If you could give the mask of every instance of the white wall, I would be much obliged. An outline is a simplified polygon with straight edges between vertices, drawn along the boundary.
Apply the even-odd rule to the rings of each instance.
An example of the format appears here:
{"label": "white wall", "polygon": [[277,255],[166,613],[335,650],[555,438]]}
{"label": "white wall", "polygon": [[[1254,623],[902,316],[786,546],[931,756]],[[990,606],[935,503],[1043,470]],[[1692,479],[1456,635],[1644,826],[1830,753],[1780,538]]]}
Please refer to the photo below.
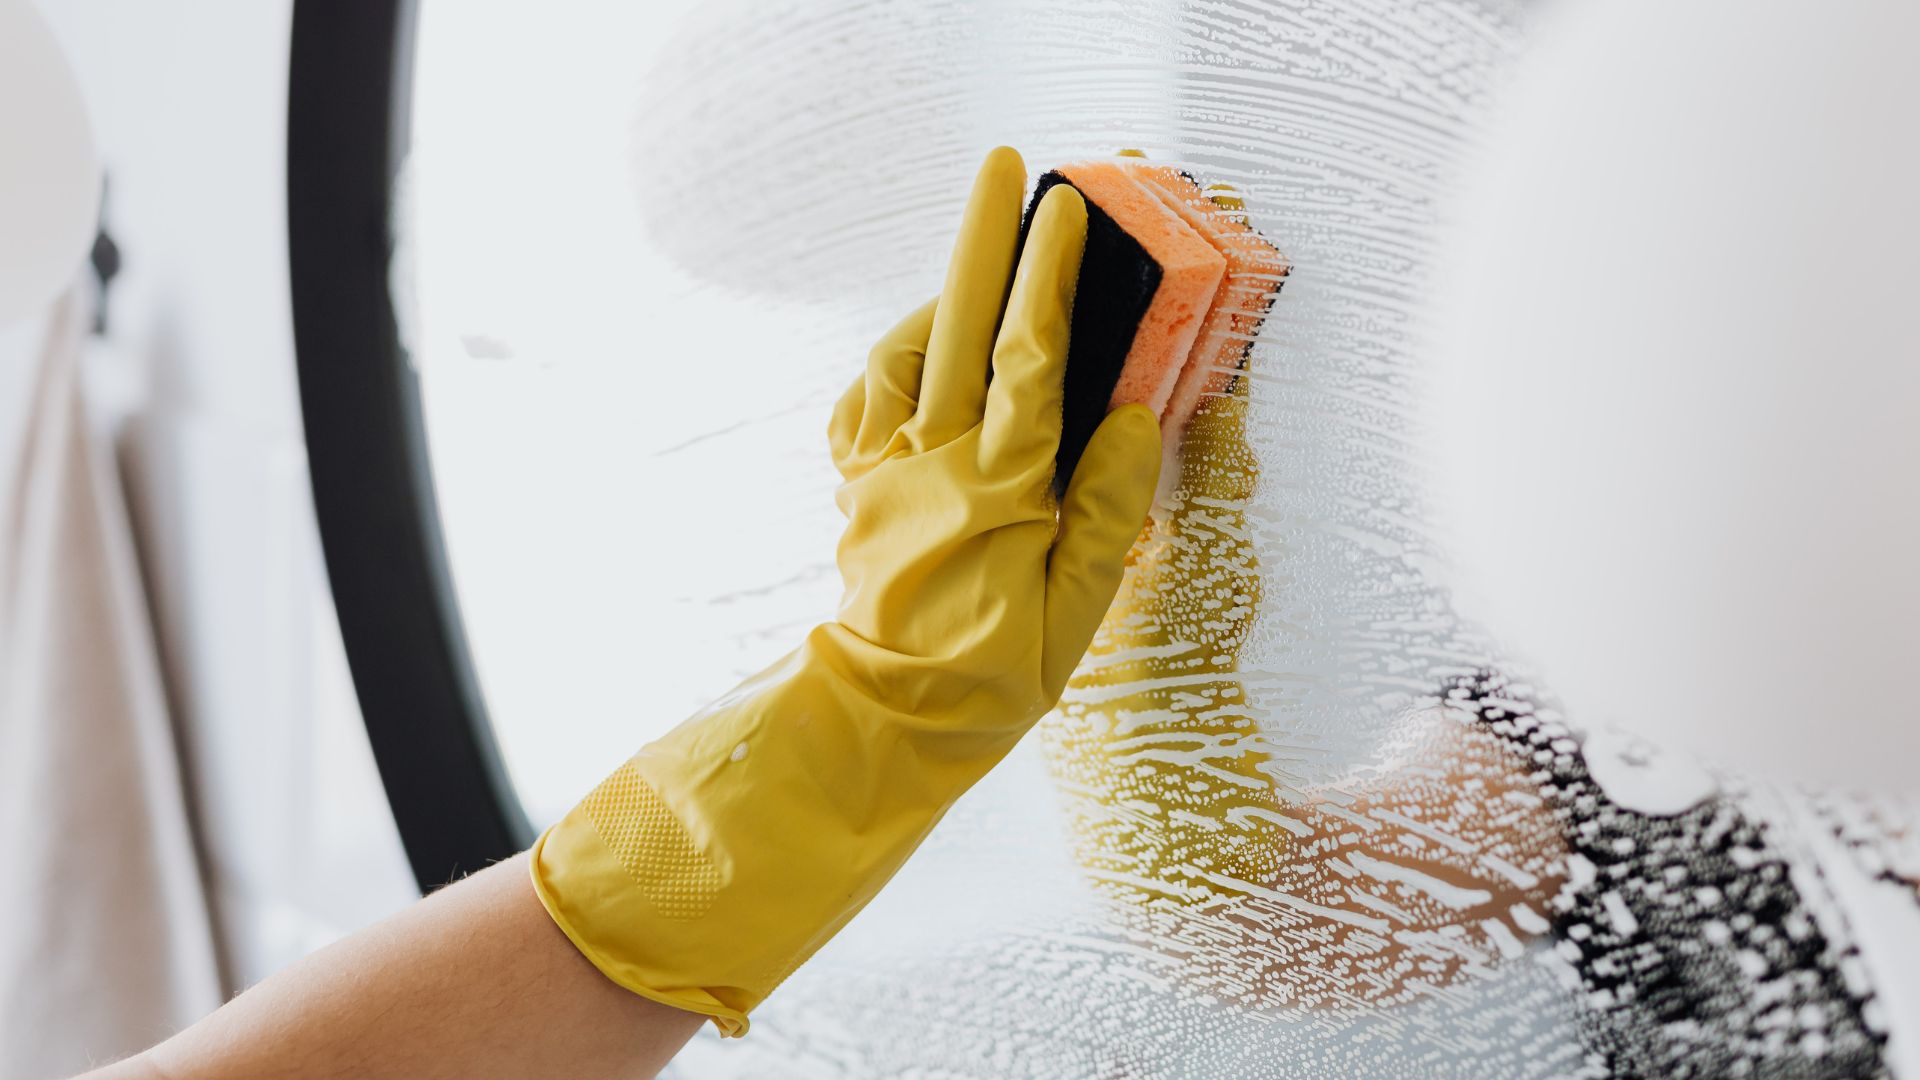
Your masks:
{"label": "white wall", "polygon": [[284,216],[285,93],[291,0],[204,0],[190,5],[130,0],[43,0],[41,5],[79,72],[109,177],[108,221],[126,263],[111,296],[112,339],[124,358],[130,406],[122,449],[172,700],[195,790],[198,823],[230,980],[250,983],[321,943],[404,905],[415,894],[359,721],[340,648],[313,525],[293,362]]}

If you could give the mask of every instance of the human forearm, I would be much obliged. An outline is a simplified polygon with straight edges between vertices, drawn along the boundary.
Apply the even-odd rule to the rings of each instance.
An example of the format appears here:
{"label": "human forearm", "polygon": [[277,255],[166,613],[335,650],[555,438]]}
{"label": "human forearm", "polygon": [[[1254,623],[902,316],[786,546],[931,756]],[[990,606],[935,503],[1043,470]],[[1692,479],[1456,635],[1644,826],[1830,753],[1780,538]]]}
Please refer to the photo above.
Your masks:
{"label": "human forearm", "polygon": [[264,1080],[275,1077],[643,1077],[655,1074],[695,1031],[703,1018],[645,1000],[610,983],[561,935],[532,892],[523,856],[474,875],[395,916],[316,953],[256,986],[181,1034],[136,1059],[92,1073],[86,1080]]}

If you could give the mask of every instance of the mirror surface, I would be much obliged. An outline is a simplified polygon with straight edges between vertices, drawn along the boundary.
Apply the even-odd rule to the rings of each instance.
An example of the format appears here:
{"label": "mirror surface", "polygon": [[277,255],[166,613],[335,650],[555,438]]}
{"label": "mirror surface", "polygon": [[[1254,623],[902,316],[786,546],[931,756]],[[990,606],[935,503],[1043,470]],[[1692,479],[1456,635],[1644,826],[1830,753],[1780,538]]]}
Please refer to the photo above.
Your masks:
{"label": "mirror surface", "polygon": [[759,1011],[744,1043],[701,1040],[675,1067],[687,1076],[1292,1076],[1857,1075],[1879,1067],[1887,1023],[1832,894],[1869,883],[1830,842],[1845,808],[1788,805],[1635,741],[1573,728],[1449,606],[1416,445],[1420,344],[1442,210],[1469,138],[1522,44],[1516,11],[1464,1],[742,3],[424,4],[415,59],[412,150],[399,192],[395,291],[421,379],[440,511],[468,640],[508,767],[537,826],[545,827],[635,748],[783,653],[838,600],[827,413],[884,329],[935,292],[972,171],[993,144],[1015,145],[1033,170],[1131,149],[1231,189],[1292,265],[1235,389],[1202,410],[1212,436],[1164,507],[1149,564],[1181,573],[1130,586],[1160,646],[1105,632],[1062,708],[953,811],[890,889]]}

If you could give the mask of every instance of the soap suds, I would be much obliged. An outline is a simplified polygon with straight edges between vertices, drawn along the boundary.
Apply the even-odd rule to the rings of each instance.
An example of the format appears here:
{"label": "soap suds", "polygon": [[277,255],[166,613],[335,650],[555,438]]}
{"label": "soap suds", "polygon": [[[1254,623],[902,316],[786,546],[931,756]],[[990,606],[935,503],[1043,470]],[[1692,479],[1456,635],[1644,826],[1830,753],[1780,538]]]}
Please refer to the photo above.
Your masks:
{"label": "soap suds", "polygon": [[[1294,267],[1254,346],[1238,397],[1209,399],[1195,423],[1206,448],[1170,481],[1112,618],[1038,742],[1068,826],[1069,868],[1093,899],[1076,921],[943,941],[932,914],[926,946],[892,970],[835,965],[833,946],[765,1009],[749,1064],[729,1054],[729,1074],[872,1075],[922,1071],[985,1076],[1351,1076],[1868,1075],[1882,1068],[1870,986],[1842,975],[1852,946],[1818,926],[1765,817],[1686,762],[1600,739],[1583,758],[1580,731],[1534,706],[1538,691],[1505,678],[1485,636],[1456,618],[1436,578],[1414,414],[1425,280],[1445,267],[1433,226],[1457,156],[1521,40],[1511,11],[1468,4],[1241,2],[1140,5],[837,4],[759,16],[716,14],[646,84],[686,108],[642,115],[635,151],[666,163],[641,170],[639,193],[657,240],[693,268],[771,296],[878,310],[916,300],[894,286],[937,271],[967,172],[986,144],[1012,142],[1035,170],[1128,147],[1230,188]],[[962,891],[1022,888],[993,867],[1020,827],[1001,821],[974,864],[910,867]],[[826,1015],[886,1015],[838,1040],[819,1031]],[[671,213],[696,195],[726,218]]]}
{"label": "soap suds", "polygon": [[[1130,148],[1230,189],[1293,267],[1233,395],[1210,397],[1195,423],[1207,447],[1164,485],[1156,526],[1061,710],[944,823],[894,884],[756,1014],[753,1038],[724,1049],[698,1041],[677,1066],[685,1076],[1331,1077],[1874,1076],[1912,1048],[1911,988],[1885,974],[1910,955],[1920,865],[1910,807],[1833,799],[1804,804],[1571,721],[1453,610],[1440,581],[1416,414],[1428,283],[1447,266],[1436,221],[1462,151],[1523,40],[1513,6],[1460,0],[1153,0],[1129,4],[840,0],[764,4],[725,0],[689,7],[634,75],[626,198],[647,257],[674,269],[677,289],[600,305],[643,341],[700,341],[687,355],[616,354],[605,364],[724,377],[747,404],[680,382],[662,477],[686,476],[645,528],[710,536],[732,577],[682,585],[673,643],[718,640],[694,618],[726,619],[726,657],[774,656],[833,583],[830,541],[794,556],[792,537],[831,532],[830,471],[812,421],[855,373],[874,337],[936,290],[970,176],[990,145],[1016,145],[1033,172]],[[570,374],[526,318],[463,327],[467,360],[499,379],[537,362]],[[657,677],[661,697],[712,693],[715,659],[705,654]],[[663,407],[621,398],[578,432],[599,431]],[[655,573],[642,532],[631,564],[586,560],[628,574]],[[625,649],[601,665],[625,672],[644,650]]]}

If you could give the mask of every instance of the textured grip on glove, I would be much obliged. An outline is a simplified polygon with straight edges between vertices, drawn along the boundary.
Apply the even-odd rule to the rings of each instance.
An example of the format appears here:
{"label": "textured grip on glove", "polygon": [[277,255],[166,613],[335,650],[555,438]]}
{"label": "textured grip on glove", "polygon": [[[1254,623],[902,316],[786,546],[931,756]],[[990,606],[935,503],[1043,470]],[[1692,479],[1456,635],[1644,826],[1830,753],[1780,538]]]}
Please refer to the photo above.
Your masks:
{"label": "textured grip on glove", "polygon": [[707,856],[693,843],[686,830],[630,762],[623,765],[597,787],[580,805],[598,836],[626,870],[631,881],[666,919],[680,920],[695,919],[711,908],[721,877]]}

